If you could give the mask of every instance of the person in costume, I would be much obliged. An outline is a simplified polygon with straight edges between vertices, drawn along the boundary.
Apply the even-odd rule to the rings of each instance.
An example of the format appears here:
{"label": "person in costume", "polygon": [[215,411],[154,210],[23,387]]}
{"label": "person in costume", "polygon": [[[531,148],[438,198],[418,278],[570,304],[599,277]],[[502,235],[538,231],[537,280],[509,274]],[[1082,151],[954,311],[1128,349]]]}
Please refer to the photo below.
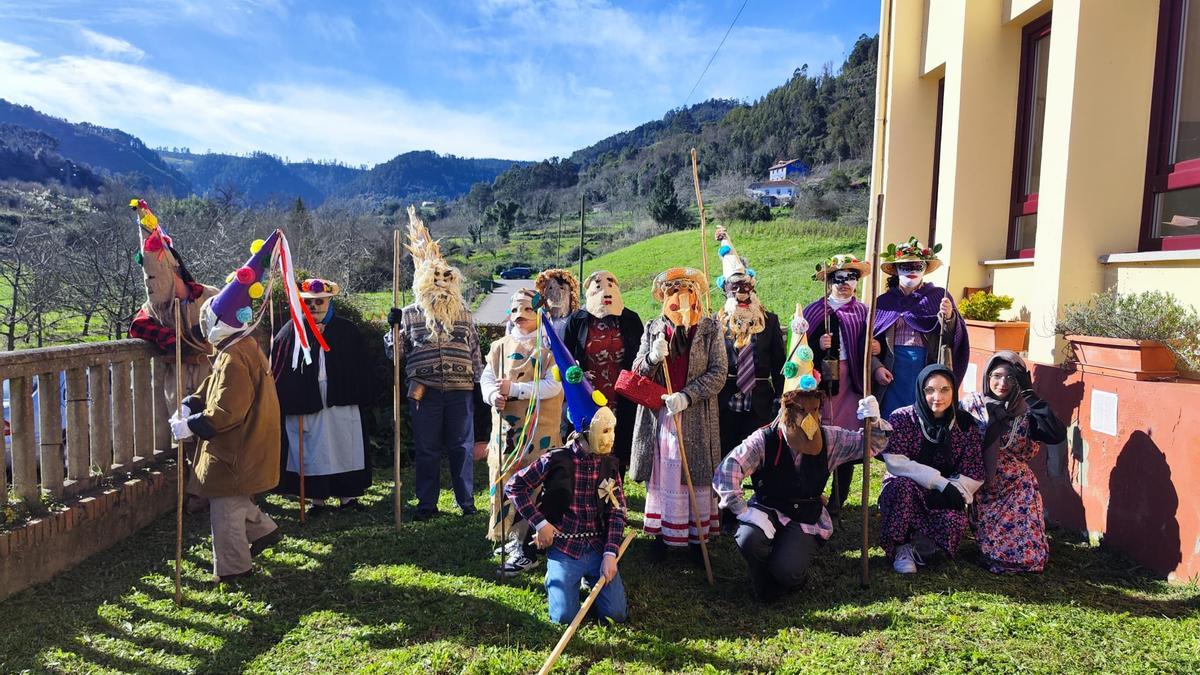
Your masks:
{"label": "person in costume", "polygon": [[878,503],[881,514],[880,544],[892,562],[896,572],[906,574],[915,573],[920,565],[930,564],[938,554],[954,555],[968,522],[965,511],[982,483],[984,474],[980,433],[973,418],[958,406],[958,384],[951,369],[941,364],[933,364],[923,368],[916,380],[916,404],[895,410],[888,419],[893,431],[883,454],[887,470]]}
{"label": "person in costume", "polygon": [[[480,382],[483,397],[491,408],[492,434],[488,449],[489,484],[498,488],[516,471],[530,464],[551,448],[561,447],[562,386],[553,376],[554,360],[546,342],[547,322],[539,309],[541,297],[533,290],[522,289],[513,294],[505,334],[491,344]],[[537,550],[528,539],[529,525],[504,504],[502,490],[495,489],[491,502],[487,539],[501,544],[505,560],[500,569],[500,576],[513,576],[538,565]]]}
{"label": "person in costume", "polygon": [[589,275],[584,282],[585,306],[569,316],[562,338],[572,356],[584,371],[588,381],[605,395],[618,420],[613,453],[620,461],[622,473],[629,468],[637,404],[617,394],[616,386],[621,370],[631,370],[644,332],[644,325],[640,316],[624,304],[619,283],[615,276],[601,269]]}
{"label": "person in costume", "polygon": [[[339,508],[363,508],[357,501],[371,484],[371,469],[364,418],[377,393],[371,370],[361,364],[366,351],[365,340],[353,323],[335,314],[332,299],[340,293],[340,285],[328,280],[313,277],[300,283],[299,294],[330,351],[318,350],[315,364],[296,370],[288,367],[286,355],[294,349],[296,326],[289,321],[273,338],[273,374],[284,422],[281,481],[276,491],[290,495],[300,495],[300,443],[303,436],[304,496],[314,501],[317,512],[331,496],[339,499]],[[315,343],[316,337],[309,328],[308,342]]]}
{"label": "person in costume", "polygon": [[725,293],[726,300],[716,318],[723,327],[728,374],[718,397],[721,450],[725,455],[757,429],[769,423],[775,416],[784,381],[782,370],[786,358],[783,333],[777,315],[762,307],[756,292],[757,276],[738,255],[725,228],[717,228],[716,239],[720,245],[718,251],[722,265],[722,275],[716,279],[717,287]]}
{"label": "person in costume", "polygon": [[890,276],[887,281],[888,289],[877,298],[873,331],[876,339],[881,342],[881,366],[874,370],[883,415],[887,416],[897,409],[914,403],[916,375],[926,366],[935,363],[948,364],[955,374],[955,381],[960,383],[966,371],[969,358],[969,345],[965,327],[948,292],[924,280],[925,276],[938,269],[942,262],[936,257],[942,246],[925,247],[913,237],[907,242],[890,245],[882,257],[881,270]]}
{"label": "person in costume", "polygon": [[[293,268],[282,230],[275,230],[266,241],[257,241],[251,246],[252,255],[219,293],[201,305],[201,324],[208,342],[217,350],[211,373],[170,419],[172,433],[179,441],[196,435],[200,440],[194,476],[202,496],[209,498],[215,578],[222,582],[252,573],[251,557],[277,541],[280,536],[276,523],[255,504],[253,495],[273,489],[279,481],[280,427],[279,403],[267,360],[251,334],[264,314],[260,308],[256,320],[251,301],[264,296],[263,278],[278,260],[286,274]],[[301,355],[310,363],[309,343],[306,337],[296,341],[291,362],[295,368]],[[294,289],[287,290],[288,302],[292,317],[302,316],[302,308]]]}
{"label": "person in costume", "polygon": [[581,579],[594,586],[602,575],[607,580],[594,605],[598,618],[624,623],[628,613],[626,597],[617,562],[626,522],[626,504],[619,462],[612,452],[616,431],[616,419],[603,394],[592,385],[553,331],[547,333],[564,391],[568,417],[573,429],[564,447],[553,449],[510,478],[504,490],[520,516],[535,528],[537,547],[548,550],[545,582],[550,620],[565,625],[579,612]]}
{"label": "person in costume", "polygon": [[[793,317],[793,332],[805,332],[814,352],[814,360],[822,375],[820,386],[827,396],[822,409],[822,424],[851,429],[858,425],[856,414],[858,400],[865,394],[862,381],[867,307],[854,296],[860,279],[871,274],[871,266],[850,254],[836,255],[820,265],[812,279],[824,282],[827,291],[826,296],[805,306],[800,321]],[[830,511],[839,513],[849,493],[854,469],[853,463],[845,463],[837,469],[831,493]],[[872,373],[884,364],[873,356]],[[873,349],[880,343],[872,341]]]}
{"label": "person in costume", "polygon": [[[404,363],[415,450],[414,483],[418,502],[415,520],[425,520],[437,514],[442,454],[448,455],[455,499],[464,516],[478,512],[473,503],[473,407],[474,390],[483,370],[477,333],[461,291],[462,274],[442,257],[439,246],[416,213],[414,207],[409,207],[409,247],[414,262],[413,285],[414,302],[403,308],[392,308],[388,323],[399,327],[400,344],[396,346]],[[392,340],[390,330],[384,343]]]}
{"label": "person in costume", "polygon": [[1057,444],[1066,440],[1066,428],[1047,403],[1037,395],[1024,361],[1014,352],[1003,351],[995,353],[985,366],[984,391],[969,394],[960,404],[974,419],[982,436],[984,473],[983,487],[976,493],[975,506],[971,513],[976,537],[985,566],[994,573],[1042,572],[1049,554],[1044,525],[1043,505],[1037,481],[1028,464],[1036,455],[1043,444]]}
{"label": "person in costume", "polygon": [[559,338],[563,338],[569,318],[580,308],[579,282],[571,272],[564,269],[554,268],[541,271],[535,279],[535,290],[540,296],[553,328]]}
{"label": "person in costume", "polygon": [[[154,344],[167,354],[173,355],[177,336],[181,336],[183,388],[185,392],[195,391],[212,370],[208,356],[212,349],[200,326],[200,308],[204,301],[217,294],[218,288],[197,283],[189,272],[167,233],[144,199],[132,199],[129,206],[138,213],[140,248],[134,259],[142,269],[146,292],[146,300],[135,315],[129,327],[129,337]],[[159,362],[164,368],[164,394],[170,411],[176,408],[176,385],[175,360],[171,358]],[[196,493],[196,486],[188,485],[188,511],[193,512],[204,508],[204,501]],[[180,301],[180,317],[184,325],[176,327],[173,304],[177,297]],[[194,465],[195,456],[193,451],[186,460]]]}
{"label": "person in costume", "polygon": [[[825,395],[812,381],[810,389],[794,388],[782,394],[778,415],[770,424],[751,433],[724,458],[713,480],[713,489],[719,494],[721,507],[734,513],[739,523],[734,540],[747,563],[752,594],[761,603],[778,598],[780,593],[802,587],[816,552],[833,533],[833,521],[821,498],[831,473],[841,466],[861,460],[863,451],[862,431],[819,424]],[[879,420],[872,434],[872,454],[882,452],[890,426]],[[855,416],[878,418],[878,405],[873,395],[860,400]],[[743,496],[743,480],[750,477],[755,493],[748,503]]]}
{"label": "person in costume", "polygon": [[[663,314],[647,323],[634,365],[634,372],[665,385],[664,368],[669,372],[672,393],[662,395],[663,404],[657,411],[640,405],[636,415],[630,472],[631,479],[647,483],[644,530],[655,537],[652,556],[661,560],[668,547],[691,546],[696,560],[700,560],[700,536],[711,538],[720,531],[716,496],[709,482],[721,457],[717,396],[726,381],[728,368],[723,330],[715,318],[703,314],[701,300],[708,292],[707,278],[696,269],[677,267],[666,270],[655,278],[651,295],[663,306]],[[694,484],[698,513],[692,513],[680,452],[682,444]],[[705,533],[696,530],[697,518]]]}

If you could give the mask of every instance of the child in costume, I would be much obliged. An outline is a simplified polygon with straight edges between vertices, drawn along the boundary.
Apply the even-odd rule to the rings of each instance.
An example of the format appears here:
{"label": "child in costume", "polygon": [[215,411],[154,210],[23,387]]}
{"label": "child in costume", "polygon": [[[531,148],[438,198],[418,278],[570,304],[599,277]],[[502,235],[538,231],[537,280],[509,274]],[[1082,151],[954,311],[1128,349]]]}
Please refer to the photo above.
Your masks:
{"label": "child in costume", "polygon": [[541,298],[552,327],[559,338],[563,338],[569,317],[580,308],[579,282],[571,272],[564,269],[554,268],[545,270],[538,274],[535,280],[535,289]]}
{"label": "child in costume", "polygon": [[728,373],[724,386],[718,395],[722,455],[726,454],[755,430],[769,423],[775,417],[784,381],[782,370],[786,358],[783,333],[777,315],[762,307],[756,292],[757,276],[738,255],[725,228],[718,228],[716,234],[722,266],[722,274],[717,280],[717,286],[726,294],[726,302],[716,317],[725,329],[725,344]]}
{"label": "child in costume", "polygon": [[915,404],[916,375],[928,365],[938,363],[948,364],[954,373],[956,382],[961,382],[969,362],[969,344],[965,327],[948,292],[924,280],[925,276],[940,268],[942,262],[936,257],[942,246],[925,247],[912,236],[908,242],[890,245],[882,257],[881,270],[888,275],[888,290],[878,297],[873,328],[874,336],[882,345],[880,357],[882,365],[873,371],[883,415],[888,416],[898,408]]}
{"label": "child in costume", "polygon": [[622,370],[631,370],[644,332],[644,325],[639,315],[624,305],[618,280],[609,272],[601,270],[591,273],[584,282],[585,308],[575,311],[568,319],[563,336],[563,341],[591,384],[605,395],[618,420],[613,453],[621,462],[622,474],[629,467],[637,405],[616,393],[617,380]]}
{"label": "child in costume", "polygon": [[[409,207],[409,247],[414,263],[413,286],[414,302],[402,309],[392,307],[388,323],[399,327],[400,343],[395,346],[404,364],[416,456],[414,469],[417,503],[416,520],[425,520],[438,514],[441,456],[447,454],[455,499],[464,516],[478,512],[473,502],[473,420],[474,390],[483,370],[477,333],[461,291],[462,274],[442,257],[439,246],[417,215],[415,207]],[[390,330],[384,343],[391,344]]]}
{"label": "child in costume", "polygon": [[929,564],[938,553],[954,555],[967,526],[966,509],[982,483],[984,472],[980,433],[973,418],[958,406],[958,384],[951,370],[944,365],[934,364],[924,368],[916,379],[915,404],[895,410],[888,419],[893,431],[883,455],[887,470],[878,503],[881,516],[879,541],[897,573],[914,574],[920,565]]}
{"label": "child in costume", "polygon": [[[339,508],[362,508],[357,500],[371,485],[371,468],[364,422],[365,409],[374,401],[376,390],[374,375],[364,362],[365,340],[353,323],[335,314],[332,299],[341,292],[337,283],[313,277],[300,283],[299,294],[329,349],[318,351],[315,364],[295,370],[287,366],[287,356],[294,348],[296,326],[291,323],[285,324],[273,339],[273,374],[284,420],[282,472],[278,493],[299,495],[301,433],[303,436],[304,496],[315,501],[318,510],[331,497],[340,498]],[[308,342],[314,343],[317,337],[309,328]]]}
{"label": "child in costume", "polygon": [[[263,313],[260,308],[257,321],[251,300],[264,296],[263,277],[278,259],[290,278],[291,259],[281,230],[276,230],[265,242],[257,241],[251,246],[252,255],[245,265],[237,270],[220,293],[206,301],[201,309],[201,321],[206,337],[216,350],[212,372],[171,418],[171,431],[179,441],[194,435],[201,439],[194,474],[201,495],[209,499],[213,542],[214,576],[221,582],[252,573],[251,557],[280,539],[277,525],[252,501],[255,494],[273,489],[279,480],[280,427],[279,403],[265,356],[251,335]],[[291,360],[294,368],[302,354],[309,361],[308,339],[298,340]],[[292,288],[287,295],[292,317],[303,316],[299,300]]]}
{"label": "child in costume", "polygon": [[495,488],[492,499],[487,539],[501,544],[505,561],[499,570],[502,577],[514,576],[538,565],[537,550],[528,539],[529,525],[525,520],[515,517],[513,510],[505,505],[501,487],[514,472],[528,465],[550,449],[561,446],[562,386],[552,375],[554,360],[544,341],[548,339],[548,317],[537,310],[541,298],[532,290],[522,289],[513,294],[505,336],[492,342],[480,382],[483,398],[491,406],[492,434],[488,448],[489,483]]}
{"label": "child in costume", "polygon": [[[711,538],[719,532],[718,502],[709,482],[721,457],[717,395],[727,379],[727,358],[722,326],[712,317],[703,315],[701,300],[709,291],[706,277],[696,269],[676,267],[659,274],[654,281],[652,295],[656,302],[662,303],[663,314],[647,323],[633,371],[665,385],[664,369],[669,372],[672,393],[662,395],[663,404],[657,411],[640,405],[636,416],[630,478],[646,484],[645,531],[656,537],[651,556],[661,561],[668,547],[691,546],[695,560],[701,561],[700,536]],[[680,447],[685,451],[695,492],[698,513],[692,513]],[[697,519],[705,532],[696,531]]]}
{"label": "child in costume", "polygon": [[627,618],[626,594],[616,565],[626,521],[626,504],[618,461],[612,454],[616,420],[602,393],[594,389],[553,331],[547,333],[563,387],[570,421],[574,429],[565,446],[550,451],[512,477],[504,490],[519,514],[535,528],[538,547],[549,548],[545,581],[550,619],[561,624],[569,623],[580,610],[580,580],[594,585],[602,575],[607,580],[594,605],[599,617],[623,623]]}

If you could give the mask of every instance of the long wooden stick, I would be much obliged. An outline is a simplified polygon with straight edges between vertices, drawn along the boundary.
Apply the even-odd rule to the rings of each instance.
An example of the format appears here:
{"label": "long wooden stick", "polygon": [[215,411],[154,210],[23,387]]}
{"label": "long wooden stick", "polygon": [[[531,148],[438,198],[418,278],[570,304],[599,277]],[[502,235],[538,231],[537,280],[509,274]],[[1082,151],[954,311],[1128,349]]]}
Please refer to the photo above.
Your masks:
{"label": "long wooden stick", "polygon": [[[177,440],[177,516],[176,521],[177,529],[175,557],[175,604],[179,607],[182,603],[181,575],[182,555],[182,544],[185,479],[185,463],[184,440]],[[183,394],[182,351],[182,334],[184,329],[181,318],[180,300],[176,297],[174,301],[174,322],[176,334],[175,347],[175,385],[177,408],[176,415],[182,418]]]}
{"label": "long wooden stick", "polygon": [[306,499],[304,457],[304,415],[298,415],[298,464],[299,486],[299,512],[300,524],[304,525],[306,521]]}
{"label": "long wooden stick", "polygon": [[[393,417],[394,427],[393,442],[394,460],[393,464],[394,482],[394,526],[399,530],[402,522],[402,508],[401,453],[401,400],[400,339],[399,326],[392,326],[393,348]],[[400,261],[402,253],[401,242],[401,230],[395,229],[393,239],[394,254],[393,265],[392,307],[397,307],[399,298]]]}
{"label": "long wooden stick", "polygon": [[[698,534],[707,579],[710,586],[715,585],[707,545],[706,528],[702,526],[698,505],[686,453],[684,438],[684,433],[679,422],[682,416],[682,410],[675,418],[675,429],[684,473],[688,490],[689,500]],[[674,393],[667,364],[665,360],[661,365],[668,395]]]}
{"label": "long wooden stick", "polygon": [[[706,217],[698,173],[698,158],[696,148],[691,148],[690,153],[694,186],[700,217],[700,232],[703,272],[705,279],[709,279],[708,257],[707,253],[708,245],[706,234]],[[704,299],[705,314],[711,314],[709,294],[705,294]]]}
{"label": "long wooden stick", "polygon": [[[539,671],[537,675],[545,675],[549,673],[569,642],[607,582],[608,581],[601,575],[574,618]],[[636,532],[630,532],[623,541],[617,555],[617,562],[619,562],[625,551],[635,536]],[[567,589],[569,593],[573,589]]]}

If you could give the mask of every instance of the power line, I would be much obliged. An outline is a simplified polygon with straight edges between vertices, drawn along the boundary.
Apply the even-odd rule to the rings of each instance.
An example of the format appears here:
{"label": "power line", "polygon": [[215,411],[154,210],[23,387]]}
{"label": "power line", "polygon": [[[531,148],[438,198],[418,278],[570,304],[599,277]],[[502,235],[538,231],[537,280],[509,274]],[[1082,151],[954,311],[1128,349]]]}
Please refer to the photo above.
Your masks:
{"label": "power line", "polygon": [[725,42],[749,0],[745,0],[732,21],[722,39],[714,51],[708,62],[694,85],[685,100],[682,107],[686,107],[692,96],[705,75],[714,61],[718,53]]}

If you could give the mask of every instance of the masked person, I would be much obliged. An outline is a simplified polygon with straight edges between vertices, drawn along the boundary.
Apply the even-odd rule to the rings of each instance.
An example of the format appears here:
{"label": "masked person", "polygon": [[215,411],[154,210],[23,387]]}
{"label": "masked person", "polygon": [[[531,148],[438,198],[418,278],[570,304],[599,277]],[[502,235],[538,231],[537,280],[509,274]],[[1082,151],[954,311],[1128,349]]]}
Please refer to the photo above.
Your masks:
{"label": "masked person", "polygon": [[[251,335],[257,323],[251,303],[264,294],[262,279],[277,256],[284,270],[293,268],[281,230],[277,230],[264,242],[254,242],[251,259],[236,271],[225,287],[201,306],[201,323],[207,340],[216,350],[212,372],[196,391],[183,401],[182,415],[174,413],[170,421],[173,436],[179,441],[196,435],[200,440],[194,476],[201,495],[209,499],[213,544],[214,576],[222,582],[252,573],[251,557],[277,541],[280,536],[275,522],[252,501],[255,494],[273,489],[279,481],[280,453],[280,420],[279,403],[266,358]],[[301,354],[310,360],[308,338],[297,340],[291,366],[295,367]],[[302,315],[294,288],[287,291],[292,317]]]}
{"label": "masked person", "polygon": [[591,273],[584,282],[585,308],[575,311],[568,319],[563,336],[563,341],[591,384],[604,394],[618,419],[613,454],[620,460],[622,474],[629,466],[637,405],[616,393],[616,382],[622,370],[631,370],[643,335],[644,325],[639,315],[624,305],[619,282],[611,273],[602,270]]}
{"label": "masked person", "polygon": [[593,387],[560,341],[550,332],[551,348],[564,389],[568,417],[574,430],[564,446],[543,455],[509,479],[504,491],[518,512],[535,529],[537,547],[548,550],[545,582],[550,620],[562,624],[570,623],[580,608],[580,580],[594,586],[601,576],[607,580],[594,605],[599,618],[624,623],[628,613],[625,593],[617,562],[626,521],[626,505],[619,463],[612,453],[617,421],[602,393]]}
{"label": "masked person", "polygon": [[[336,315],[332,301],[340,292],[340,287],[332,281],[312,277],[300,283],[299,294],[330,351],[317,350],[315,363],[296,370],[287,366],[287,355],[294,349],[295,327],[291,322],[283,326],[273,340],[273,374],[284,420],[282,474],[278,492],[290,495],[300,495],[300,449],[303,442],[304,496],[316,502],[315,514],[331,496],[340,499],[339,508],[363,508],[357,500],[370,486],[372,477],[364,417],[376,394],[373,370],[364,363],[365,340],[353,323]],[[309,328],[308,342],[316,343],[316,336]]]}
{"label": "masked person", "polygon": [[883,454],[887,470],[879,500],[881,519],[879,541],[897,573],[912,574],[941,554],[954,555],[968,522],[965,511],[982,483],[984,472],[980,434],[972,417],[958,407],[958,386],[952,371],[944,365],[934,364],[924,368],[917,377],[916,404],[895,410],[888,420],[893,430]]}
{"label": "masked person", "polygon": [[[661,561],[668,547],[691,546],[695,561],[701,561],[700,536],[711,538],[719,532],[719,515],[710,480],[721,457],[717,395],[727,379],[727,362],[723,330],[714,318],[704,315],[700,300],[708,293],[707,279],[697,269],[676,267],[664,271],[655,278],[652,290],[654,300],[662,304],[663,314],[647,323],[634,365],[634,372],[665,385],[667,371],[672,393],[662,395],[662,405],[657,411],[640,405],[637,411],[630,474],[632,480],[646,482],[645,531],[655,537],[651,556]],[[691,508],[681,452],[685,451],[694,487],[698,513]],[[704,531],[697,531],[697,519]]]}
{"label": "masked person", "polygon": [[757,276],[738,255],[725,228],[718,228],[716,234],[723,273],[717,280],[717,287],[726,294],[726,300],[716,319],[724,328],[724,338],[728,370],[724,385],[718,395],[721,453],[726,454],[758,428],[770,423],[775,416],[784,381],[782,370],[786,358],[783,334],[777,314],[765,310],[756,294]]}
{"label": "masked person", "polygon": [[942,264],[936,256],[942,246],[924,247],[913,237],[907,242],[889,246],[880,267],[888,276],[888,289],[877,298],[873,336],[883,345],[880,357],[882,365],[873,370],[883,415],[888,416],[897,409],[914,403],[915,377],[925,366],[939,362],[949,366],[954,373],[956,382],[961,382],[969,362],[969,345],[965,327],[954,305],[953,297],[944,290],[924,280],[925,276],[938,269]]}
{"label": "masked person", "polygon": [[[854,295],[859,281],[871,273],[870,265],[849,254],[833,256],[819,267],[812,279],[824,282],[827,289],[827,296],[806,306],[799,321],[793,318],[792,331],[805,332],[814,352],[814,359],[822,374],[820,389],[826,393],[826,401],[822,408],[822,424],[851,429],[858,425],[856,414],[858,400],[865,394],[862,381],[867,307]],[[829,505],[831,512],[838,513],[848,496],[854,469],[853,463],[843,463],[836,472]],[[875,370],[883,364],[873,355],[871,371]],[[872,340],[873,353],[878,353],[879,342]]]}
{"label": "masked person", "polygon": [[[723,459],[712,482],[719,497],[721,507],[735,514],[739,524],[734,540],[747,563],[752,594],[761,603],[777,598],[780,591],[791,591],[803,585],[815,553],[833,533],[833,522],[821,498],[831,473],[839,467],[861,459],[863,451],[862,432],[819,424],[824,392],[815,387],[810,390],[794,389],[782,394],[777,417],[770,424],[753,432]],[[890,426],[879,420],[872,435],[872,453],[876,455],[883,450]],[[860,400],[855,416],[878,418],[878,405],[873,396]],[[755,495],[747,502],[744,498],[743,481],[751,477]]]}
{"label": "masked person", "polygon": [[[142,268],[147,298],[130,323],[129,337],[154,344],[165,353],[173,355],[177,339],[181,340],[183,391],[194,392],[212,370],[208,356],[212,350],[200,326],[200,308],[204,301],[217,294],[218,288],[196,283],[158,219],[143,199],[132,199],[129,206],[138,213],[140,248],[134,259]],[[176,410],[176,385],[175,360],[170,358],[159,362],[164,368],[164,393],[169,410]],[[206,502],[196,494],[197,486],[188,484],[188,512],[203,510]],[[179,299],[182,326],[175,325],[174,299]],[[195,456],[192,451],[186,459],[194,467]]]}
{"label": "masked person", "polygon": [[559,338],[563,338],[570,316],[580,309],[579,282],[571,272],[564,269],[554,268],[545,270],[538,274],[535,280],[535,290],[540,295],[542,304],[550,319],[550,324]]}
{"label": "masked person", "polygon": [[975,506],[971,515],[983,563],[992,573],[1042,572],[1050,554],[1045,532],[1043,505],[1036,477],[1028,465],[1044,444],[1062,443],[1066,438],[1066,428],[1044,400],[1037,395],[1024,362],[1015,352],[1002,351],[994,354],[985,366],[984,391],[970,394],[961,402],[961,407],[973,417],[982,436],[984,472],[983,487],[976,493]]}
{"label": "masked person", "polygon": [[[442,257],[439,246],[417,215],[414,207],[409,207],[409,247],[414,262],[413,285],[414,302],[402,309],[392,308],[389,314],[389,324],[399,327],[400,343],[394,346],[403,362],[415,449],[414,483],[418,502],[415,520],[427,520],[438,513],[441,457],[447,454],[455,499],[464,516],[476,514],[477,510],[473,503],[474,389],[483,369],[477,333],[461,291],[462,274]],[[385,344],[391,344],[391,331],[385,337]]]}
{"label": "masked person", "polygon": [[516,516],[512,508],[504,503],[501,487],[514,472],[528,465],[550,449],[561,446],[560,427],[562,403],[562,386],[553,376],[555,362],[547,345],[553,331],[547,329],[535,304],[540,300],[534,290],[522,289],[513,294],[504,336],[492,342],[480,382],[483,398],[491,408],[492,434],[488,448],[489,482],[497,488],[491,500],[488,539],[500,544],[504,561],[499,571],[502,577],[514,576],[538,565],[537,548],[528,540],[529,524]]}

